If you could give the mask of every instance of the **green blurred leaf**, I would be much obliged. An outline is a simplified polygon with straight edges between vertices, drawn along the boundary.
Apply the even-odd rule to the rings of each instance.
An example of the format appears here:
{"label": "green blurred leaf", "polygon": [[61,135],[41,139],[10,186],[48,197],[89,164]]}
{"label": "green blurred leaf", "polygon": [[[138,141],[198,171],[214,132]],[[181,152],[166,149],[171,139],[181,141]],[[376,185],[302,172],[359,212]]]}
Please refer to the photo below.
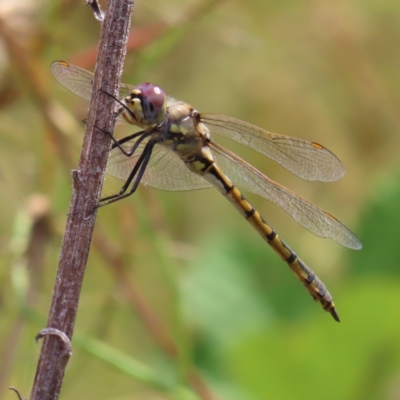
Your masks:
{"label": "green blurred leaf", "polygon": [[399,238],[400,216],[400,184],[398,183],[400,179],[400,174],[392,174],[377,185],[375,192],[377,195],[371,202],[364,207],[363,214],[359,228],[360,238],[364,248],[359,252],[351,254],[353,265],[352,272],[358,275],[374,273],[388,273],[396,275],[400,275],[400,253]]}
{"label": "green blurred leaf", "polygon": [[288,323],[279,324],[268,330],[261,330],[243,339],[234,350],[226,354],[226,364],[231,372],[231,377],[258,399],[277,398],[281,400],[298,398],[335,400],[340,399],[363,400],[372,399],[376,400],[385,398],[385,387],[387,376],[400,374],[400,347],[398,343],[400,332],[400,320],[397,316],[400,302],[400,280],[386,280],[377,276],[373,279],[366,279],[349,282],[337,295],[340,300],[342,323],[336,324],[322,316],[318,319],[304,320],[301,325]]}

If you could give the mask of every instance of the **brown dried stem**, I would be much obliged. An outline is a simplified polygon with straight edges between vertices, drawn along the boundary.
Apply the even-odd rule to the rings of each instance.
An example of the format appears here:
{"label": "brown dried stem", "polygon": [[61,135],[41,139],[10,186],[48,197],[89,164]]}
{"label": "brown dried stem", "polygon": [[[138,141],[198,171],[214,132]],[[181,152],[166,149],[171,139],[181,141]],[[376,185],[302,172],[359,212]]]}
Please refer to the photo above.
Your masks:
{"label": "brown dried stem", "polygon": [[[102,28],[99,46],[99,52],[94,81],[92,98],[78,170],[73,171],[73,191],[61,253],[47,326],[63,332],[71,340],[79,302],[79,297],[96,219],[95,207],[100,196],[110,143],[110,138],[95,127],[101,127],[104,131],[112,132],[116,121],[112,118],[114,103],[112,98],[104,93],[118,94],[119,84],[125,54],[134,0],[109,0],[105,19]],[[63,356],[65,344],[55,335],[49,335],[44,338],[30,400],[53,400],[58,399],[68,358]]]}

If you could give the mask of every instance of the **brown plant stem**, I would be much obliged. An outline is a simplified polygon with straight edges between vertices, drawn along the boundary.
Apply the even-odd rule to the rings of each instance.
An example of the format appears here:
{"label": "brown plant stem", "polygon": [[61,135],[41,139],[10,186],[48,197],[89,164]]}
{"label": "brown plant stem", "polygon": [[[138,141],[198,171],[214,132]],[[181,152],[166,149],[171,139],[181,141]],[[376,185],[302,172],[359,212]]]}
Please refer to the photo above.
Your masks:
{"label": "brown plant stem", "polygon": [[[49,313],[47,328],[53,328],[66,334],[71,340],[79,302],[79,297],[96,219],[96,206],[101,193],[110,142],[110,138],[95,127],[99,127],[108,132],[113,132],[115,121],[113,114],[114,101],[106,93],[117,96],[124,58],[134,0],[109,0],[99,43],[99,52],[94,79],[92,99],[87,120],[86,129],[78,170],[73,171],[73,192],[61,252],[52,301]],[[59,397],[68,357],[62,357],[64,344],[57,335],[49,335],[44,338],[30,400],[53,400]]]}

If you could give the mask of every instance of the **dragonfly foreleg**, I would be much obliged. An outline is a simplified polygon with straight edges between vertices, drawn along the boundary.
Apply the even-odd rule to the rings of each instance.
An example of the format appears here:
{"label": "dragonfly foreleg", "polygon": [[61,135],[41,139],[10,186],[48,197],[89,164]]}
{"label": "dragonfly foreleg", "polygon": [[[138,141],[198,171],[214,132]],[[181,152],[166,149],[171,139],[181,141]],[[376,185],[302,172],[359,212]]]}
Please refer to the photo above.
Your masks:
{"label": "dragonfly foreleg", "polygon": [[114,100],[119,104],[121,108],[120,107],[116,113],[115,111],[115,116],[117,117],[121,115],[123,111],[123,109],[130,114],[131,117],[135,118],[135,116],[133,112],[129,108],[126,104],[116,97],[110,93],[102,89],[99,89],[99,92],[103,92],[104,93],[108,96],[112,98]]}
{"label": "dragonfly foreleg", "polygon": [[[118,147],[119,149],[125,156],[130,157],[133,155],[143,140],[152,135],[152,132],[148,132],[142,131],[128,136],[120,140],[116,140],[116,139],[112,137],[114,143],[111,147],[111,151],[112,150]],[[135,137],[139,137],[129,151],[126,151],[122,146],[122,144],[132,139],[137,138]]]}

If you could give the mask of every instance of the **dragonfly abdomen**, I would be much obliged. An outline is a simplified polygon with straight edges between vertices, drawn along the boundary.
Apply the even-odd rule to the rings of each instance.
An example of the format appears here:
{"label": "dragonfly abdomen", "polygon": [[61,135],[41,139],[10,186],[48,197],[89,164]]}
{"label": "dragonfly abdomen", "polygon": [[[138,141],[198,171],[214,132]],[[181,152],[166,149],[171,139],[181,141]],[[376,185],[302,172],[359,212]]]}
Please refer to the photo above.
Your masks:
{"label": "dragonfly abdomen", "polygon": [[325,311],[330,312],[332,316],[336,321],[340,321],[333,302],[332,297],[324,284],[315,274],[290,248],[280,237],[276,232],[264,219],[260,214],[214,162],[208,169],[204,177],[220,190],[228,199],[258,232],[261,236],[289,266],[308,291],[315,301],[319,302]]}

